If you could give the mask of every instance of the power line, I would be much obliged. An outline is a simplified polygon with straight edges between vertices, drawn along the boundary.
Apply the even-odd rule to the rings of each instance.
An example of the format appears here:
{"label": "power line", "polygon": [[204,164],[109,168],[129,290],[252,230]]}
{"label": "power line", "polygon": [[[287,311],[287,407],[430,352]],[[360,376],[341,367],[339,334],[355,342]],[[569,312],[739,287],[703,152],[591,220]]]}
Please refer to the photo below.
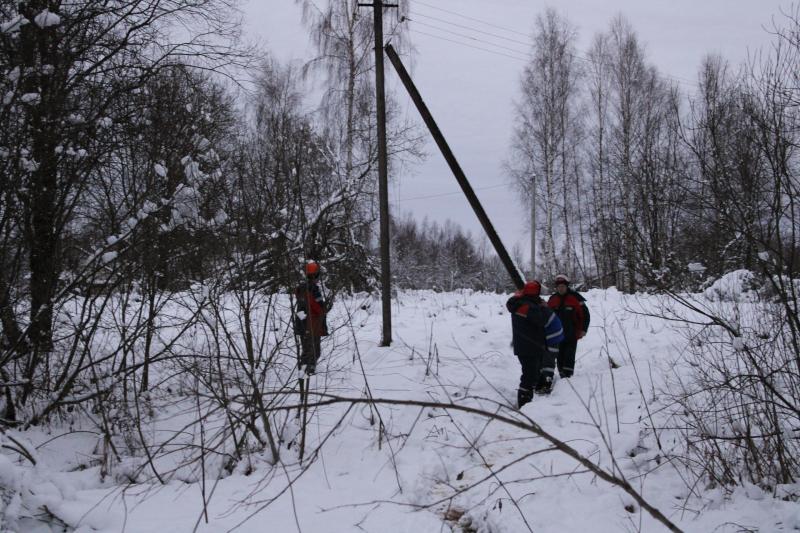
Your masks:
{"label": "power line", "polygon": [[415,16],[419,16],[461,28],[477,32],[485,35],[528,46],[532,44],[530,41],[521,41],[517,39],[507,37],[493,33],[484,31],[474,27],[460,24],[443,19],[427,15],[413,11],[409,12]]}
{"label": "power line", "polygon": [[[416,12],[413,12],[415,16],[420,16],[472,31],[524,45],[533,48],[533,42],[529,40],[523,41],[484,31],[474,27],[456,23],[447,20]],[[510,32],[528,37],[528,35],[513,29],[496,25],[477,18],[471,17],[431,5],[421,1],[415,0],[415,4],[421,5],[490,26]],[[701,86],[697,82],[684,78],[663,72],[659,72],[659,76],[687,86],[697,87]],[[568,53],[571,57],[591,64],[598,62],[598,60],[589,58],[586,54],[577,51]],[[481,42],[494,46],[511,50],[519,54],[527,55],[526,53],[473,37],[456,34],[462,37]],[[455,33],[443,28],[438,28],[422,22],[416,19],[415,24],[422,24],[450,33]],[[600,64],[608,66],[614,66],[601,60]],[[488,52],[489,50],[478,48]],[[456,43],[459,44],[468,45],[464,43]]]}
{"label": "power line", "polygon": [[488,26],[518,34],[528,38],[529,34],[518,31],[514,29],[498,25],[484,21],[484,20],[468,16],[452,11],[428,4],[419,0],[414,0],[415,4],[423,5],[429,8],[444,12],[469,20],[475,21]]}
{"label": "power line", "polygon": [[[402,202],[416,200],[437,198],[441,197],[457,195],[464,195],[463,191],[457,191],[421,196],[406,198],[399,198],[398,200]],[[510,186],[514,184],[510,182],[505,182],[497,185],[482,187],[474,188],[472,189],[476,191],[481,190],[487,190]]]}
{"label": "power line", "polygon": [[417,24],[421,25],[453,35],[467,39],[482,43],[509,51],[526,56],[530,55],[527,52],[497,44],[492,42],[481,39],[465,34],[456,32],[417,20],[407,17],[408,20]]}
{"label": "power line", "polygon": [[415,33],[442,40],[468,47],[480,50],[500,56],[502,56],[517,60],[522,62],[527,63],[528,59],[522,57],[514,56],[500,52],[466,43],[443,37],[412,28],[409,30]]}

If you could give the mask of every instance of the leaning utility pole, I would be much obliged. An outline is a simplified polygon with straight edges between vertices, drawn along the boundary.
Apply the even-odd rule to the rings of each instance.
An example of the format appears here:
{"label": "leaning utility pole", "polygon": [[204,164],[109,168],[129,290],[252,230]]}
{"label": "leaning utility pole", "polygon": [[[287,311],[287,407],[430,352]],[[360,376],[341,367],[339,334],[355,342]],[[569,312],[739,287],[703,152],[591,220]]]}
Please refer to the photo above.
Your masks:
{"label": "leaning utility pole", "polygon": [[397,53],[391,45],[387,43],[385,50],[389,59],[435,141],[487,235],[497,254],[507,271],[515,286],[520,289],[524,286],[525,282],[522,275],[505,248],[456,158],[426,105]]}
{"label": "leaning utility pole", "polygon": [[530,262],[530,275],[531,279],[536,279],[536,177],[534,173],[531,177],[531,214],[530,212],[531,220],[531,238],[530,243],[531,249]]}
{"label": "leaning utility pole", "polygon": [[363,7],[372,7],[374,14],[374,31],[376,86],[377,137],[378,145],[379,201],[380,223],[380,241],[382,300],[382,337],[380,345],[385,347],[390,345],[392,340],[391,325],[391,279],[390,254],[388,182],[384,80],[383,55],[383,21],[382,16],[384,7],[397,7],[397,4],[383,4],[382,0],[374,0],[371,4],[358,3]]}

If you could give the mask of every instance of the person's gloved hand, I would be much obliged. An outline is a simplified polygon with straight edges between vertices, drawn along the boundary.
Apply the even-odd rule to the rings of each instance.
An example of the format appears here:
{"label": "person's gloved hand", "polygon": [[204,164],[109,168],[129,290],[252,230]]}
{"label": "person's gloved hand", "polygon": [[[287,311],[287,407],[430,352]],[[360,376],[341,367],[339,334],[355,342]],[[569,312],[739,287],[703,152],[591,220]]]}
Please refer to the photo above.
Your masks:
{"label": "person's gloved hand", "polygon": [[508,300],[506,304],[507,310],[512,313],[516,311],[516,310],[519,306],[519,300],[520,299],[515,296],[511,296]]}

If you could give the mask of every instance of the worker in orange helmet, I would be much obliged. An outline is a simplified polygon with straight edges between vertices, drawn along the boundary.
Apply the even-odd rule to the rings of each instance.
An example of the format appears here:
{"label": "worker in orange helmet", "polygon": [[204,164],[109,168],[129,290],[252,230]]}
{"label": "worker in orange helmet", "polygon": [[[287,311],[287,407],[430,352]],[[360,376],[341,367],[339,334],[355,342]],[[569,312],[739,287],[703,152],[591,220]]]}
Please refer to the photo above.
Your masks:
{"label": "worker in orange helmet", "polygon": [[557,291],[549,297],[548,306],[554,311],[561,321],[564,329],[564,339],[559,348],[559,353],[557,357],[557,367],[561,378],[569,378],[574,374],[577,344],[579,340],[583,338],[588,330],[590,322],[590,312],[585,299],[582,295],[570,287],[570,280],[565,274],[558,274],[553,281]]}
{"label": "worker in orange helmet", "polygon": [[541,285],[538,280],[527,281],[522,289],[510,297],[506,305],[512,317],[513,350],[520,362],[522,370],[517,399],[517,407],[521,407],[532,400],[533,394],[549,394],[552,389],[556,354],[558,353],[558,345],[563,339],[563,332],[560,320],[541,298]]}
{"label": "worker in orange helmet", "polygon": [[301,351],[299,366],[309,375],[314,374],[321,352],[321,338],[328,335],[326,316],[332,305],[324,300],[319,283],[319,278],[321,271],[319,263],[310,259],[304,266],[305,281],[295,289],[296,309],[294,324],[295,334],[300,337],[301,345]]}

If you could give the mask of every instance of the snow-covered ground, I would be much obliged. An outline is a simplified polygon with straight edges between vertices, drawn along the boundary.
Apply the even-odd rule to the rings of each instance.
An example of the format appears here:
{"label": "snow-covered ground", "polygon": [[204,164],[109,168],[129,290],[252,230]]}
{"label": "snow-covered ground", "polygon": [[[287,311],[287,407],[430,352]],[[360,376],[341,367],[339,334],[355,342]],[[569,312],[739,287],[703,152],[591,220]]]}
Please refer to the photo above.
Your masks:
{"label": "snow-covered ground", "polygon": [[[660,531],[665,529],[623,491],[602,480],[531,432],[482,416],[441,408],[383,404],[337,404],[309,409],[306,460],[298,462],[297,420],[291,415],[284,429],[280,464],[270,467],[267,454],[221,479],[186,473],[172,476],[164,485],[152,481],[125,485],[126,463],[115,464],[103,482],[96,459],[100,446],[94,433],[67,433],[67,427],[10,434],[38,447],[37,467],[29,467],[6,449],[0,459],[0,484],[25,486],[27,497],[79,532],[293,532],[381,532]],[[681,332],[663,320],[630,312],[631,308],[656,303],[653,296],[625,296],[613,290],[586,292],[593,325],[579,346],[576,376],[556,382],[552,396],[536,398],[521,411],[547,431],[609,471],[625,477],[655,507],[686,532],[785,531],[800,530],[800,504],[773,498],[755,487],[741,488],[726,496],[720,489],[702,490],[703,498],[690,495],[694,479],[664,457],[680,447],[680,432],[659,429],[660,450],[650,424],[662,427],[665,421],[665,378],[684,371],[676,364],[685,342]],[[356,298],[338,302],[329,321],[339,328],[324,344],[319,373],[310,379],[311,391],[351,398],[393,399],[462,404],[512,418],[520,367],[510,348],[510,320],[504,306],[507,296],[467,292],[441,293],[401,292],[394,305],[394,344],[380,348],[380,301]],[[194,414],[176,409],[157,410],[149,430],[155,435],[164,427],[179,427]],[[23,531],[52,531],[46,526],[27,520]],[[609,356],[620,366],[611,371]]]}

